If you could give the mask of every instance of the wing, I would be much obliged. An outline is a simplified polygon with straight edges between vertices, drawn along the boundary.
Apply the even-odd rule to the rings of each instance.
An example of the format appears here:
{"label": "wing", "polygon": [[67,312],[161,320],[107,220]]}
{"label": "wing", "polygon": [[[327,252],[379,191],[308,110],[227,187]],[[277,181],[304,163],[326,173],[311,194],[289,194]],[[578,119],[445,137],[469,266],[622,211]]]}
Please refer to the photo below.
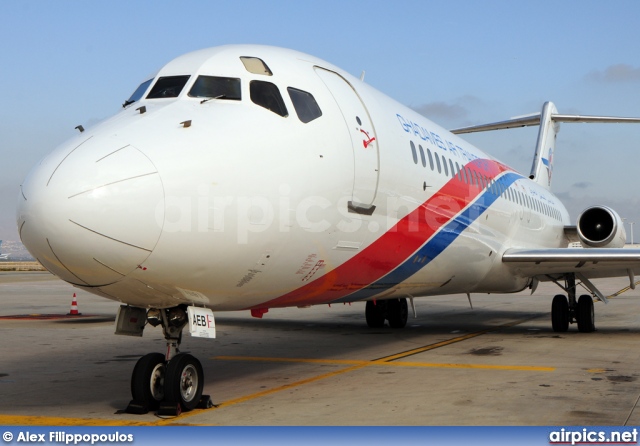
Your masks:
{"label": "wing", "polygon": [[640,273],[640,249],[606,248],[586,249],[580,248],[558,248],[556,249],[507,249],[503,255],[502,260],[516,275],[527,277],[536,277],[540,280],[547,280],[558,277],[567,273],[577,273],[587,278],[621,277],[629,276],[632,281],[635,275]]}

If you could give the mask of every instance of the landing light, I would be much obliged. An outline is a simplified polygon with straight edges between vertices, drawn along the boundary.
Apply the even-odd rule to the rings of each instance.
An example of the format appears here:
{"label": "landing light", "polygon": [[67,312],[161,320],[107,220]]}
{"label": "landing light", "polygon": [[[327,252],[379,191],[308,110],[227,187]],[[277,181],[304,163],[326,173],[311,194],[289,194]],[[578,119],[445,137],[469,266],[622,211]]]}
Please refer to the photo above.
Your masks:
{"label": "landing light", "polygon": [[159,326],[162,322],[161,314],[160,311],[162,310],[154,309],[150,309],[147,313],[147,320],[150,325],[154,327]]}
{"label": "landing light", "polygon": [[167,314],[169,325],[173,327],[181,327],[186,324],[187,320],[187,315],[183,308],[176,307],[170,309]]}

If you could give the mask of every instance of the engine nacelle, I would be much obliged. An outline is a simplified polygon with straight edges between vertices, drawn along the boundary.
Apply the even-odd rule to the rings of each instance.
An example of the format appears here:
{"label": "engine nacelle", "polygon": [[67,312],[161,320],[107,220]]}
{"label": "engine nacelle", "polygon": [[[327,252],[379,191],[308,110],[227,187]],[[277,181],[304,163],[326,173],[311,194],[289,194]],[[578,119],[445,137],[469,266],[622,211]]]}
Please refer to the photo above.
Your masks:
{"label": "engine nacelle", "polygon": [[584,210],[577,219],[577,232],[583,247],[588,248],[623,248],[626,242],[626,232],[621,217],[613,210],[604,206],[594,206]]}

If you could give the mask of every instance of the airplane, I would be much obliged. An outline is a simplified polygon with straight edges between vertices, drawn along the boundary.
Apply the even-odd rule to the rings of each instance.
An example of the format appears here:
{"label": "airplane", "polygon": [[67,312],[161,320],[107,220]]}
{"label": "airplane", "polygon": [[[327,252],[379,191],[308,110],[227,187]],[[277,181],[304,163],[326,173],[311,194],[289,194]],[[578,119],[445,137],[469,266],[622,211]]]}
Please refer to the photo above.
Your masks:
{"label": "airplane", "polygon": [[[8,260],[9,254],[7,253],[3,254],[0,254],[0,260]],[[2,240],[0,240],[0,247],[2,243]]]}
{"label": "airplane", "polygon": [[[563,290],[551,300],[552,330],[565,333],[573,322],[582,333],[595,331],[593,299],[607,300],[591,279],[627,275],[633,288],[640,266],[640,250],[622,249],[627,238],[621,218],[612,208],[595,205],[582,212],[573,226],[562,202],[551,191],[556,136],[561,122],[640,123],[640,118],[562,115],[550,101],[545,103],[540,113],[501,122],[448,131],[328,62],[293,50],[257,45],[229,45],[191,52],[174,59],[141,83],[115,116],[79,132],[48,155],[32,169],[21,186],[16,220],[23,244],[47,270],[76,287],[122,303],[116,321],[116,334],[142,336],[145,326],[161,326],[167,343],[166,353],[151,353],[139,359],[132,374],[130,413],[160,409],[188,411],[205,404],[203,367],[197,358],[178,351],[184,328],[193,336],[215,338],[215,312],[245,310],[260,319],[272,308],[364,302],[366,323],[371,327],[404,328],[415,298],[462,293],[515,293],[551,280]],[[459,137],[460,133],[540,125],[531,174],[521,174]],[[579,283],[590,293],[578,296]],[[577,240],[582,248],[567,248]]]}

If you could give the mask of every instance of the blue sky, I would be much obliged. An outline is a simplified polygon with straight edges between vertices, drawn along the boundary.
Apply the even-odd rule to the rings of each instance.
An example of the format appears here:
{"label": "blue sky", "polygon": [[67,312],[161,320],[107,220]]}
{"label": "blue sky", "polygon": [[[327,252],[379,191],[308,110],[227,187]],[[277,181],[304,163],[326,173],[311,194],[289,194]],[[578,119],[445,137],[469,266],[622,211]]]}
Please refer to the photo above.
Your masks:
{"label": "blue sky", "polygon": [[[0,84],[3,88],[0,110],[0,239],[18,240],[14,212],[20,183],[32,165],[75,132],[76,124],[88,125],[116,113],[141,80],[173,58],[188,51],[230,43],[254,43],[288,47],[323,58],[357,75],[366,69],[366,82],[447,128],[498,120],[539,111],[546,100],[553,100],[561,113],[640,116],[640,2],[634,1],[387,1],[197,1],[21,1],[0,1]],[[631,221],[640,222],[639,190],[640,125],[563,124],[557,143],[553,190],[560,196],[574,217],[589,204],[608,204]],[[473,135],[466,139],[524,173],[529,173],[538,128],[529,128]]]}

